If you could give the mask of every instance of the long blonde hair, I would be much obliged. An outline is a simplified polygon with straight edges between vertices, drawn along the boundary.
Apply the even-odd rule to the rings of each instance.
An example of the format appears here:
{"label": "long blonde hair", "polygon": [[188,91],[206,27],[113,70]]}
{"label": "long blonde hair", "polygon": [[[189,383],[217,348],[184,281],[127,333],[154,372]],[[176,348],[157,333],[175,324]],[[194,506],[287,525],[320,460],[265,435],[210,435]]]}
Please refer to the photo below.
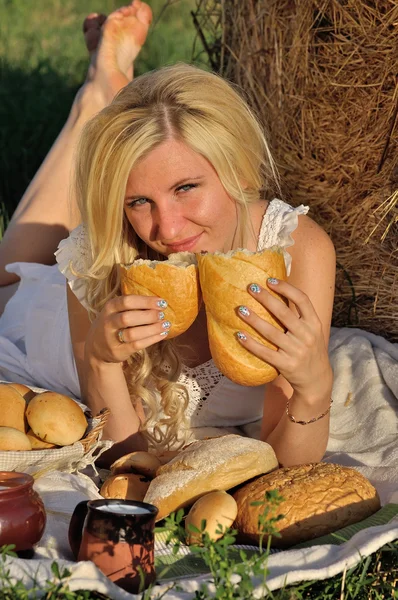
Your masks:
{"label": "long blonde hair", "polygon": [[[87,299],[92,318],[99,313],[107,300],[120,293],[117,264],[130,263],[138,256],[154,260],[165,259],[155,252],[136,235],[124,214],[124,196],[130,172],[135,165],[166,139],[174,138],[182,141],[212,164],[229,196],[237,202],[239,221],[239,246],[244,246],[251,232],[247,204],[259,201],[262,191],[278,188],[277,174],[262,128],[246,103],[233,87],[219,76],[184,63],[150,72],[137,78],[120,91],[111,104],[88,122],[83,131],[78,149],[75,176],[76,196],[91,249],[90,267],[82,275],[87,278]],[[182,366],[172,340],[166,340],[132,356],[125,370],[132,402],[143,401],[146,409],[146,421],[142,429],[152,446],[170,446],[184,443],[186,426],[185,412],[188,400],[186,389],[177,383]]]}

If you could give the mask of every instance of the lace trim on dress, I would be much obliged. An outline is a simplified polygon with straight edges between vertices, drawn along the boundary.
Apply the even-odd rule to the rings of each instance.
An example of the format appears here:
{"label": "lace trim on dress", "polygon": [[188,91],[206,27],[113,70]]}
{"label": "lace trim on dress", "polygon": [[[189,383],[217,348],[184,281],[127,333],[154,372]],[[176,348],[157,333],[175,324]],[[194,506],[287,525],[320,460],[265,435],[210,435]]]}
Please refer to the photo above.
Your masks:
{"label": "lace trim on dress", "polygon": [[60,271],[66,278],[69,286],[83,306],[88,310],[88,304],[86,299],[87,287],[87,280],[75,274],[76,273],[84,272],[87,268],[90,255],[90,250],[87,233],[83,225],[79,225],[70,233],[69,237],[61,241],[55,253],[55,257]]}
{"label": "lace trim on dress", "polygon": [[290,234],[298,227],[298,216],[308,214],[309,207],[302,205],[296,208],[291,207],[290,205],[278,199],[273,199],[269,204],[263,219],[260,231],[257,248],[258,251],[277,245],[283,249],[287,273],[290,275],[292,256],[285,250],[295,244]]}

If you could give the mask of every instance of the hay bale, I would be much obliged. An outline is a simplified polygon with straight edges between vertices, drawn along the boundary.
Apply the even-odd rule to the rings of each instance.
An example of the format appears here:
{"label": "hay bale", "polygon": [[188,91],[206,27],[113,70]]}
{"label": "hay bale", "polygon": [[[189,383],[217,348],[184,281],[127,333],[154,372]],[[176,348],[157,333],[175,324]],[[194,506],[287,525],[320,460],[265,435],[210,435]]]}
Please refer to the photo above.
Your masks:
{"label": "hay bale", "polygon": [[280,171],[285,199],[295,205],[309,204],[313,218],[327,230],[336,246],[338,265],[335,306],[333,322],[336,326],[357,326],[398,341],[398,252],[398,157],[397,152],[398,74],[398,5],[387,0],[244,0],[203,0],[198,2],[197,23],[207,41],[207,48],[213,64],[218,64],[220,73],[243,87],[251,104],[268,129],[270,142]]}

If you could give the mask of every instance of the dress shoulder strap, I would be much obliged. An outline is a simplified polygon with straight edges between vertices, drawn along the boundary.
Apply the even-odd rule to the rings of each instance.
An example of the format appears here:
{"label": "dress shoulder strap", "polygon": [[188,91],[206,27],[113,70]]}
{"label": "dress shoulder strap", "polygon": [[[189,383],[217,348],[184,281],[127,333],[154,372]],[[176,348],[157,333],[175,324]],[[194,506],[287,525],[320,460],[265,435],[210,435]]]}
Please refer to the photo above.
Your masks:
{"label": "dress shoulder strap", "polygon": [[309,210],[308,206],[301,205],[296,208],[294,208],[280,199],[273,199],[269,204],[263,218],[257,245],[258,251],[275,246],[279,246],[283,249],[287,273],[289,276],[291,268],[291,256],[285,249],[295,244],[290,234],[298,227],[298,215],[306,215]]}
{"label": "dress shoulder strap", "polygon": [[70,233],[69,237],[61,241],[55,253],[55,257],[60,271],[66,278],[69,286],[83,306],[88,310],[88,304],[86,299],[87,289],[87,280],[78,274],[86,272],[90,256],[90,247],[88,237],[85,229],[83,225],[79,225]]}

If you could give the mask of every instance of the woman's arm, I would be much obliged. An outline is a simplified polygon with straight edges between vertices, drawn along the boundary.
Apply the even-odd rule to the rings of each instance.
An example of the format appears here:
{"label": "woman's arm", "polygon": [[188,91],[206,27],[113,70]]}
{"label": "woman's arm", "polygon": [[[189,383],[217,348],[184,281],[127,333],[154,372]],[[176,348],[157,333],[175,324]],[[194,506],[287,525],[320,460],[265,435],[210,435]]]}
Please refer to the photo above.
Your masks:
{"label": "woman's arm", "polygon": [[[318,421],[304,426],[290,421],[286,413],[286,405],[288,400],[291,414],[298,420],[307,421],[325,412],[330,404],[333,378],[327,352],[333,303],[335,276],[335,254],[333,245],[325,232],[308,217],[302,215],[299,219],[299,226],[293,235],[296,244],[288,250],[292,257],[292,271],[287,282],[295,287],[288,291],[283,289],[283,282],[273,287],[273,291],[279,291],[284,295],[293,294],[297,300],[303,303],[306,313],[298,321],[295,304],[289,300],[290,309],[294,314],[291,319],[292,328],[295,332],[288,331],[283,340],[289,344],[285,351],[281,351],[279,356],[272,355],[273,351],[261,351],[264,359],[276,366],[285,376],[281,375],[267,386],[264,409],[261,437],[273,446],[280,463],[285,466],[307,462],[321,460],[326,448],[329,431],[329,414]],[[267,296],[265,291],[265,302],[269,302]]]}
{"label": "woman's arm", "polygon": [[[67,285],[68,310],[72,344],[81,390],[82,399],[89,407],[93,414],[97,414],[102,408],[107,407],[111,412],[104,430],[104,437],[118,443],[106,453],[108,459],[114,459],[120,455],[134,450],[146,448],[146,442],[138,430],[144,417],[142,406],[138,405],[137,410],[132,406],[123,370],[123,362],[133,353],[162,339],[159,334],[163,332],[158,316],[157,299],[132,296],[116,298],[108,302],[101,313],[91,324],[87,312]],[[117,335],[118,329],[124,329],[125,344],[120,342]],[[142,323],[144,327],[136,326]]]}

